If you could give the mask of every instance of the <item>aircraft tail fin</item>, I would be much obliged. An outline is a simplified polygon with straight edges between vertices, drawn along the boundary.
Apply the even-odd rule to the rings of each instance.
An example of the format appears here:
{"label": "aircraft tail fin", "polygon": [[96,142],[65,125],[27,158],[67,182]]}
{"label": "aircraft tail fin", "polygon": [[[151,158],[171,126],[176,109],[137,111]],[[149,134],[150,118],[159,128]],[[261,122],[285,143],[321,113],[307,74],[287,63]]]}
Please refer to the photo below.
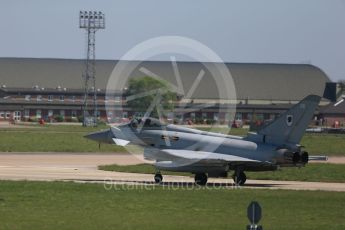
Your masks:
{"label": "aircraft tail fin", "polygon": [[257,133],[263,136],[265,142],[278,145],[289,144],[299,144],[303,136],[305,131],[308,126],[321,99],[321,97],[316,95],[309,95],[297,104],[274,120],[260,128]]}

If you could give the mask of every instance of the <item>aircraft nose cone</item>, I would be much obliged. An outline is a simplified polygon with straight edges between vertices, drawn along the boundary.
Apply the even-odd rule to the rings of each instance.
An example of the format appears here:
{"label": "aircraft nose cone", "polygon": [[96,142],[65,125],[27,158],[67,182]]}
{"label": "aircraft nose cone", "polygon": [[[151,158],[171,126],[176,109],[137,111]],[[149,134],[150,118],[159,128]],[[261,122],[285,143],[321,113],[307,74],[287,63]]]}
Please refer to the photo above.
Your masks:
{"label": "aircraft nose cone", "polygon": [[100,131],[89,133],[83,137],[94,141],[105,143],[112,143],[112,138],[116,138],[115,137],[110,130],[102,130],[104,131]]}

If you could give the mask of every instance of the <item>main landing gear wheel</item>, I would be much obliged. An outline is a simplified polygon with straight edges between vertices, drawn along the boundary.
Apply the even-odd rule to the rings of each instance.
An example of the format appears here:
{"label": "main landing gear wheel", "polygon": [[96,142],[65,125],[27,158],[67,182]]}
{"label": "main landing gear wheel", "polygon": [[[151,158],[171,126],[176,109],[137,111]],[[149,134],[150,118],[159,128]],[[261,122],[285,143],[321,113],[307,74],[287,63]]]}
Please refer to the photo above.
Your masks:
{"label": "main landing gear wheel", "polygon": [[207,184],[207,180],[208,178],[206,174],[204,173],[198,173],[196,174],[195,175],[195,182],[198,186],[199,185],[203,186]]}
{"label": "main landing gear wheel", "polygon": [[158,173],[156,173],[154,177],[155,183],[159,184],[162,183],[163,179],[163,178],[162,174]]}
{"label": "main landing gear wheel", "polygon": [[242,171],[236,171],[233,176],[234,183],[237,185],[244,185],[245,183],[247,178],[246,177],[245,173]]}

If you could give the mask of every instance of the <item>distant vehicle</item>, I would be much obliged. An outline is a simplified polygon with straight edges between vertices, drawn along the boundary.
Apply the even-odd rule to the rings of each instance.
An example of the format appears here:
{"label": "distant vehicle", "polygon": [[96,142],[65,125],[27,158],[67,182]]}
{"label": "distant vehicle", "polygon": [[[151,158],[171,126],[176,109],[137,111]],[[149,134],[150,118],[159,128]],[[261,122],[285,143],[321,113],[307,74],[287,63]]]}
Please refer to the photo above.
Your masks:
{"label": "distant vehicle", "polygon": [[112,127],[108,130],[92,133],[84,136],[100,143],[109,143],[124,146],[130,142],[145,147],[144,158],[155,161],[156,172],[154,179],[158,183],[163,180],[160,170],[187,172],[195,173],[195,182],[200,185],[205,185],[209,177],[225,177],[230,170],[234,171],[233,178],[236,184],[241,185],[245,183],[246,179],[245,171],[273,171],[281,167],[298,167],[305,166],[310,158],[322,160],[326,160],[326,157],[318,156],[309,157],[308,152],[303,151],[299,143],[320,101],[320,96],[310,95],[274,120],[263,126],[255,133],[250,133],[245,137],[240,137],[198,130],[171,124],[165,124],[155,118],[145,117],[141,119],[134,119],[127,123]]}
{"label": "distant vehicle", "polygon": [[311,133],[322,133],[323,131],[324,130],[320,127],[315,127],[317,128],[310,128],[306,129],[306,132]]}
{"label": "distant vehicle", "polygon": [[306,132],[309,133],[321,133],[338,134],[345,134],[345,128],[337,128],[321,127],[317,127],[315,128],[310,128],[306,129]]}

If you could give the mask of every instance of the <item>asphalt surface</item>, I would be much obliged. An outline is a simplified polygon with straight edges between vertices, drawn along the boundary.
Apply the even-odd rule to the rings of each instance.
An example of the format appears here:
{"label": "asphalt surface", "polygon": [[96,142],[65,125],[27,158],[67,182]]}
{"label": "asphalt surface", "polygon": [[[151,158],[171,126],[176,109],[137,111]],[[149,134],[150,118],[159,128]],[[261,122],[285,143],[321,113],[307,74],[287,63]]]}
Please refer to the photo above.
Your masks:
{"label": "asphalt surface", "polygon": [[[118,164],[123,165],[143,163],[142,155],[116,154],[92,153],[88,154],[82,153],[0,153],[0,180],[18,180],[41,181],[73,181],[85,183],[103,183],[107,186],[114,185],[130,185],[149,186],[153,185],[153,174],[126,173],[103,171],[97,169],[97,165],[112,164]],[[241,188],[257,188],[303,190],[345,191],[345,183],[306,182],[288,181],[252,180],[247,180],[246,185]],[[163,175],[164,186],[182,186],[186,187],[193,186],[194,180],[192,177]],[[232,179],[219,179],[209,178],[208,187],[238,188],[233,185]],[[328,161],[345,162],[345,157],[338,157],[336,158],[330,158]]]}

